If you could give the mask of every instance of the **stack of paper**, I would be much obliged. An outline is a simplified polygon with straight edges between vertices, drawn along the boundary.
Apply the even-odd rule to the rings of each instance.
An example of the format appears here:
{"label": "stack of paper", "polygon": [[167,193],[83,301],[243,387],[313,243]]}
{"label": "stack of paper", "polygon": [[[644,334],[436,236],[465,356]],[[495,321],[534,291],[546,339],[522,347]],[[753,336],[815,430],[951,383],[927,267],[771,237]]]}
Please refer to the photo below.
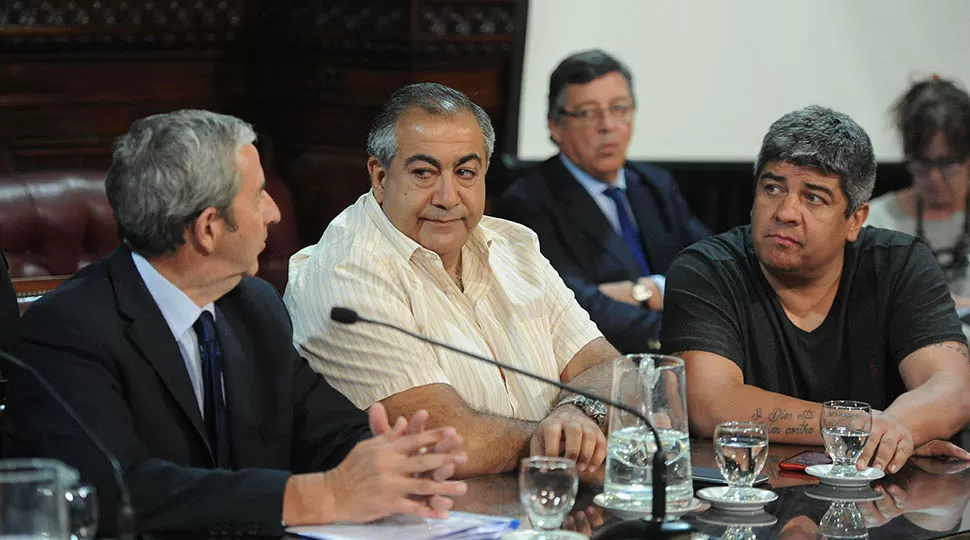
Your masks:
{"label": "stack of paper", "polygon": [[327,525],[291,527],[287,529],[287,533],[319,540],[434,540],[438,539],[459,540],[496,540],[518,527],[518,520],[463,512],[450,512],[448,518],[444,520],[423,519],[409,516],[394,516],[378,521],[364,524],[348,523],[339,523]]}

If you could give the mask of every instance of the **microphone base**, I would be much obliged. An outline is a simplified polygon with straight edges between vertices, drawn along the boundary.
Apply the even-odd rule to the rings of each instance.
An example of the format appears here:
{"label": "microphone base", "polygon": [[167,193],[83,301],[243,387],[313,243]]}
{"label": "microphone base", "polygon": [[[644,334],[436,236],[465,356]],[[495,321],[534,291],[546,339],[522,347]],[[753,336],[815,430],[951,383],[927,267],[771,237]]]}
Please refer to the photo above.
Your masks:
{"label": "microphone base", "polygon": [[623,540],[646,539],[690,539],[694,528],[686,522],[680,520],[659,522],[640,519],[632,519],[614,523],[600,529],[597,533],[593,535],[592,540]]}

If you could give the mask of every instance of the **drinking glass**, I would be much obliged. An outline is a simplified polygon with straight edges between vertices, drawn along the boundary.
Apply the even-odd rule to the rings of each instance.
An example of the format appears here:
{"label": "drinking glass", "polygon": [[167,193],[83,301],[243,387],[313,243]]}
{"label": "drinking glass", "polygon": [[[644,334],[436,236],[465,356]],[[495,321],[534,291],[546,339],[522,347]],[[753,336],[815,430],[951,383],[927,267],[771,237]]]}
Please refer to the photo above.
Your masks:
{"label": "drinking glass", "polygon": [[726,528],[725,532],[720,536],[721,540],[757,540],[757,535],[750,526],[732,526]]}
{"label": "drinking glass", "polygon": [[520,500],[533,526],[543,532],[532,538],[551,539],[559,538],[555,532],[560,526],[572,507],[578,490],[578,478],[575,461],[567,458],[534,456],[522,459],[519,472],[519,492]]}
{"label": "drinking glass", "polygon": [[823,402],[820,426],[826,451],[833,462],[831,474],[837,476],[854,476],[859,474],[855,466],[869,438],[872,424],[871,406],[865,402],[841,400]]}
{"label": "drinking glass", "polygon": [[855,502],[847,501],[834,501],[820,520],[817,534],[818,540],[841,539],[861,539],[868,538],[867,527],[863,516]]}
{"label": "drinking glass", "polygon": [[718,424],[715,429],[714,438],[714,445],[716,462],[729,487],[725,497],[732,500],[741,501],[750,497],[750,491],[757,476],[765,465],[768,454],[768,436],[766,427],[763,423],[730,421]]}
{"label": "drinking glass", "polygon": [[79,475],[77,471],[59,461],[44,459],[9,459],[0,461],[0,537],[69,538],[73,540],[89,540],[95,538],[98,522],[98,514],[96,497],[92,486],[78,486]]}

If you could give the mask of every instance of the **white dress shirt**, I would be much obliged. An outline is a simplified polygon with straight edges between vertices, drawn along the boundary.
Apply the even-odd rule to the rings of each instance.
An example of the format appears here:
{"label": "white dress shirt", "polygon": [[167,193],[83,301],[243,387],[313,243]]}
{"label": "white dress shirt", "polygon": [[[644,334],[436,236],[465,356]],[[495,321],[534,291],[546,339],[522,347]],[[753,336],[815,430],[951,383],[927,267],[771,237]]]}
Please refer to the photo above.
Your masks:
{"label": "white dress shirt", "polygon": [[602,335],[547,260],[539,253],[537,235],[521,225],[485,215],[461,250],[463,290],[459,289],[443,266],[440,257],[401,233],[388,219],[370,191],[332,221],[318,244],[301,250],[290,259],[289,278],[284,300],[293,318],[295,346],[310,365],[360,408],[414,387],[437,383],[450,384],[471,408],[492,414],[534,421],[544,418],[555,404],[559,389],[422,342],[392,330],[365,324],[341,325],[330,321],[329,314],[334,305],[353,308],[363,316],[395,324],[422,335],[558,380],[564,368],[581,348]]}
{"label": "white dress shirt", "polygon": [[204,386],[202,374],[201,355],[198,338],[192,327],[203,311],[210,311],[215,322],[214,304],[210,303],[201,308],[180,289],[166,279],[140,254],[132,252],[132,258],[138,272],[168,325],[180,349],[200,410],[204,417]]}
{"label": "white dress shirt", "polygon": [[[605,195],[605,191],[612,187],[620,188],[623,193],[623,198],[631,223],[639,231],[635,216],[626,194],[625,168],[621,167],[618,171],[616,180],[611,184],[597,180],[571,162],[564,154],[560,152],[559,157],[565,167],[590,195],[618,235],[622,236],[622,230],[619,221],[616,205],[610,197]],[[655,282],[662,297],[665,289],[665,276],[661,274],[654,274],[648,277]]]}

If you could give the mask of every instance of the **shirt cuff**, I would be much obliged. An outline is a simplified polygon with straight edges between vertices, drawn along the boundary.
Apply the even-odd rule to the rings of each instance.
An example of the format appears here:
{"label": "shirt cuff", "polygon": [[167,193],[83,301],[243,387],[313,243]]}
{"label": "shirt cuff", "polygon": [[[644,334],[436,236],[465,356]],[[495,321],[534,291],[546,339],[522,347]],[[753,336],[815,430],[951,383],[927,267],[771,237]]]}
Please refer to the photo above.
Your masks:
{"label": "shirt cuff", "polygon": [[661,296],[665,296],[665,292],[666,276],[658,274],[648,276],[657,286]]}

